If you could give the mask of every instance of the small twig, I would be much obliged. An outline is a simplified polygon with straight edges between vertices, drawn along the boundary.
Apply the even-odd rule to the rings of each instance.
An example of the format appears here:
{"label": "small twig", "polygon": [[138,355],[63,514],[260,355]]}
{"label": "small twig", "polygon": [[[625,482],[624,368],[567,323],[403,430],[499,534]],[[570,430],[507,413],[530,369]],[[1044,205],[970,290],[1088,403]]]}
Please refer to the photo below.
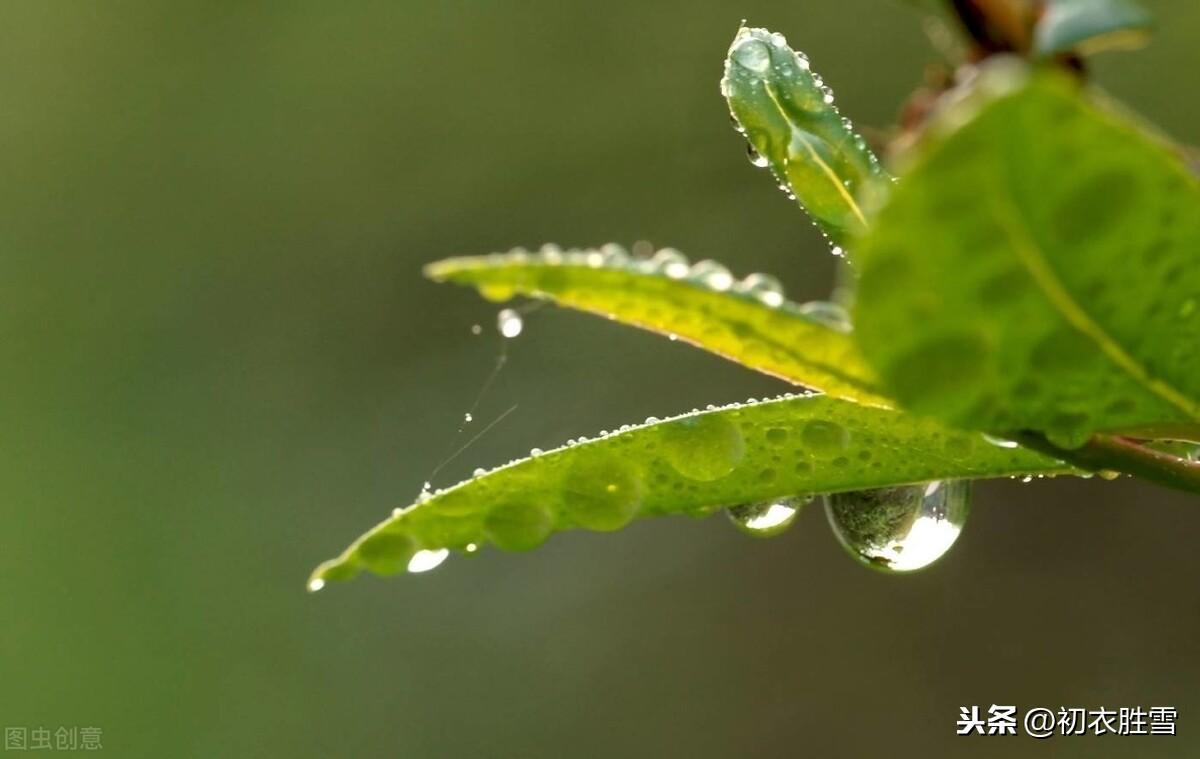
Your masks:
{"label": "small twig", "polygon": [[1012,437],[1020,444],[1085,470],[1097,472],[1108,470],[1132,475],[1170,488],[1200,494],[1200,462],[1194,462],[1146,447],[1129,439],[1108,435],[1095,435],[1083,446],[1077,449],[1064,449],[1056,446],[1039,433],[1021,432]]}

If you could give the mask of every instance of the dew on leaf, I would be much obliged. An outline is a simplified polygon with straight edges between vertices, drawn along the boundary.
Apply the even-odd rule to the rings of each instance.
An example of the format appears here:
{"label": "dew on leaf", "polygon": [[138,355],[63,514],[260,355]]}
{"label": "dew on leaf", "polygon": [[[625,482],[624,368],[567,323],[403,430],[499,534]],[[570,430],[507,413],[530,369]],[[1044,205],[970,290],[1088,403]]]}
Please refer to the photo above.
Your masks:
{"label": "dew on leaf", "polygon": [[747,143],[747,153],[750,163],[757,168],[766,168],[769,164],[769,159],[764,155],[758,151],[752,143]]}
{"label": "dew on leaf", "polygon": [[820,323],[836,331],[846,333],[852,331],[852,325],[849,315],[843,307],[835,303],[824,301],[812,301],[801,304],[797,309],[799,314],[809,319]]}
{"label": "dew on leaf", "polygon": [[833,454],[844,450],[849,446],[850,436],[846,429],[836,423],[822,420],[812,420],[806,423],[801,433],[801,439],[804,445],[815,452],[823,454]]}
{"label": "dew on leaf", "polygon": [[756,537],[771,537],[779,534],[788,528],[794,521],[801,507],[812,499],[810,498],[788,498],[731,507],[725,511],[732,523],[743,533]]}
{"label": "dew on leaf", "polygon": [[729,475],[745,455],[745,440],[738,427],[722,415],[698,415],[677,420],[661,428],[662,454],[674,469],[687,478],[700,481],[711,481]]}
{"label": "dew on leaf", "polygon": [[826,513],[835,535],[851,556],[868,566],[890,572],[909,572],[927,567],[946,553],[958,538],[970,508],[971,484],[969,480],[957,480],[826,495]]}
{"label": "dew on leaf", "polygon": [[484,521],[484,530],[490,540],[501,549],[512,551],[523,551],[532,549],[543,543],[552,532],[553,524],[549,511],[535,504],[515,502],[500,505],[489,512]]}
{"label": "dew on leaf", "polygon": [[770,65],[770,52],[766,44],[752,38],[747,38],[741,42],[733,53],[733,58],[743,67],[758,74],[766,73]]}
{"label": "dew on leaf", "polygon": [[642,482],[636,471],[626,462],[617,457],[599,460],[581,459],[567,474],[563,488],[572,516],[579,525],[585,528],[598,531],[611,531],[623,527],[633,519],[641,505],[642,495]]}

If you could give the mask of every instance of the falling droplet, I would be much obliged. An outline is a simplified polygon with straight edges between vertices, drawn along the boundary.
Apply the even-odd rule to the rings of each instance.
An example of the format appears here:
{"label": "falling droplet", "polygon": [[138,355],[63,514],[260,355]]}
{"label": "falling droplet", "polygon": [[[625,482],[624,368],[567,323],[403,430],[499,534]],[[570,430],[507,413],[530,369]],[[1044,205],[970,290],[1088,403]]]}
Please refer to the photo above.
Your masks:
{"label": "falling droplet", "polygon": [[314,578],[309,581],[307,587],[308,591],[314,593],[319,591],[325,587],[325,581],[320,578]]}
{"label": "falling droplet", "polygon": [[742,66],[758,74],[766,73],[770,65],[770,52],[767,46],[762,42],[751,38],[743,42],[733,53],[734,59]]}
{"label": "falling droplet", "polygon": [[748,294],[764,304],[773,308],[781,306],[784,301],[784,294],[782,284],[773,276],[761,273],[752,273],[740,282],[737,287],[738,291]]}
{"label": "falling droplet", "polygon": [[431,550],[425,549],[416,551],[408,562],[407,569],[408,573],[422,573],[434,569],[443,563],[449,554],[448,549],[444,549]]}
{"label": "falling droplet", "polygon": [[812,498],[791,498],[744,505],[729,508],[726,512],[729,518],[738,529],[746,534],[756,537],[772,537],[781,533],[793,523],[801,507],[809,502]]}
{"label": "falling droplet", "polygon": [[948,551],[959,535],[969,511],[971,484],[967,479],[826,495],[826,512],[833,530],[839,541],[853,557],[871,567],[891,572],[910,572],[929,566]]}
{"label": "falling droplet", "polygon": [[769,159],[758,151],[753,144],[747,142],[747,153],[750,163],[754,166],[760,168],[766,168],[769,164]]}
{"label": "falling droplet", "polygon": [[506,308],[501,310],[498,314],[497,319],[497,328],[501,335],[506,338],[514,338],[521,334],[523,327],[523,320],[520,314],[513,309]]}

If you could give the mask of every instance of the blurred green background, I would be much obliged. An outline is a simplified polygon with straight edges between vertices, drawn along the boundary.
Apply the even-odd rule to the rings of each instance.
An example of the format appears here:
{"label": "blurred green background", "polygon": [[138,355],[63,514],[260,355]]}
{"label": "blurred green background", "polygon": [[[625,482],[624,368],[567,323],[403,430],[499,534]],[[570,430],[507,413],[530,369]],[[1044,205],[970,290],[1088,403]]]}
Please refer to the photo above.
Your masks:
{"label": "blurred green background", "polygon": [[[720,519],[646,521],[614,535],[563,534],[533,554],[454,558],[429,575],[302,592],[308,570],[414,494],[440,459],[497,354],[491,306],[464,290],[433,286],[418,273],[428,259],[526,245],[649,241],[728,262],[736,273],[776,272],[799,300],[828,294],[833,261],[804,217],[748,162],[716,88],[723,54],[741,18],[785,32],[835,87],[842,110],[863,125],[887,125],[931,58],[918,15],[886,0],[555,2],[148,3],[13,0],[0,5],[0,546],[0,726],[100,725],[109,755],[137,757],[866,757],[1178,757],[1200,752],[1200,611],[1197,501],[1135,482],[991,483],[978,488],[975,512],[955,551],[928,573],[892,578],[864,570],[842,555],[816,507],[780,539],[753,541]],[[528,450],[647,417],[783,391],[783,386],[691,349],[582,315],[543,309],[531,314],[477,420],[519,408],[437,477],[439,486]],[[1200,5],[1180,0],[1155,4],[1162,27],[1147,52],[1102,59],[1097,80],[1181,139],[1199,142],[1200,102],[1193,94]],[[960,704],[1036,706],[1178,706],[1180,736],[1085,739],[954,738]]]}

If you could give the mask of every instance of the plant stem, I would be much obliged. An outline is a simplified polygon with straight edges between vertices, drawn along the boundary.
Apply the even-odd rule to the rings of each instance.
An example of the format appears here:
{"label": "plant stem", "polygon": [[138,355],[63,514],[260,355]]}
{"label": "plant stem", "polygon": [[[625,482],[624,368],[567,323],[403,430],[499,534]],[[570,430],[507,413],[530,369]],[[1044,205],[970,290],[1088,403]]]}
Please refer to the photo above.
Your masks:
{"label": "plant stem", "polygon": [[1081,448],[1070,450],[1058,447],[1038,433],[1022,432],[1013,436],[1016,441],[1027,447],[1089,471],[1112,470],[1142,478],[1170,488],[1200,494],[1200,462],[1194,462],[1151,449],[1125,438],[1108,435],[1095,435]]}

